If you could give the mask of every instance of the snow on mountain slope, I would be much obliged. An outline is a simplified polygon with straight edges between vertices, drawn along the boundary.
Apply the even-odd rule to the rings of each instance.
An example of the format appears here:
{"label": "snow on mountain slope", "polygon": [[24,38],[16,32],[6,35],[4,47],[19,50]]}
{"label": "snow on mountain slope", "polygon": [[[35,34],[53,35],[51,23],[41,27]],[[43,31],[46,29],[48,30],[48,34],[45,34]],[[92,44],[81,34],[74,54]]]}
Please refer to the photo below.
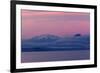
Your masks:
{"label": "snow on mountain slope", "polygon": [[38,51],[47,50],[70,50],[81,49],[85,50],[83,49],[89,49],[90,45],[88,44],[90,44],[90,40],[89,36],[82,36],[74,37],[76,36],[68,37],[61,37],[53,35],[39,35],[41,36],[36,36],[31,39],[25,40],[27,41],[22,41],[22,50],[26,49],[29,50],[29,49],[34,50],[40,50]]}

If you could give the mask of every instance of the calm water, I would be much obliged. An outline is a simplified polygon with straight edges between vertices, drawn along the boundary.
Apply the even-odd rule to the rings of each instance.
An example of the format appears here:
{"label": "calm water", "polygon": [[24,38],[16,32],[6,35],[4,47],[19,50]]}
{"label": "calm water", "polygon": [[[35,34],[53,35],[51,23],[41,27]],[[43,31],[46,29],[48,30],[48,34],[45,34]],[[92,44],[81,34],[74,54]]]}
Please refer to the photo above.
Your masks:
{"label": "calm water", "polygon": [[62,61],[75,60],[85,60],[90,59],[90,50],[78,50],[74,51],[76,50],[70,50],[72,51],[68,50],[69,51],[46,51],[42,52],[44,51],[40,52],[36,51],[38,52],[34,51],[36,52],[22,52],[21,55],[21,61],[22,63],[29,62],[41,62],[54,61]]}

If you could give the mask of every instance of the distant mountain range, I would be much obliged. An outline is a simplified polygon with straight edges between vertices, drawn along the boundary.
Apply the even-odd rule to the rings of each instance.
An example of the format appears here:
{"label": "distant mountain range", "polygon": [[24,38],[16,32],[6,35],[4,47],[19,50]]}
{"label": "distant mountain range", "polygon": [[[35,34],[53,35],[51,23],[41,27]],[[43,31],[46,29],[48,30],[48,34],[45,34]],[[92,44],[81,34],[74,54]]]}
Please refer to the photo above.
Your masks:
{"label": "distant mountain range", "polygon": [[79,34],[75,34],[75,36],[67,37],[66,36],[62,37],[61,37],[55,35],[46,34],[42,35],[36,36],[30,39],[24,40],[22,40],[22,51],[55,51],[70,50],[86,50],[90,48],[90,37],[88,36],[83,36]]}
{"label": "distant mountain range", "polygon": [[36,36],[29,40],[29,41],[36,42],[43,42],[41,43],[46,42],[52,42],[60,39],[61,37],[53,35],[48,34],[46,35],[45,33],[44,35]]}

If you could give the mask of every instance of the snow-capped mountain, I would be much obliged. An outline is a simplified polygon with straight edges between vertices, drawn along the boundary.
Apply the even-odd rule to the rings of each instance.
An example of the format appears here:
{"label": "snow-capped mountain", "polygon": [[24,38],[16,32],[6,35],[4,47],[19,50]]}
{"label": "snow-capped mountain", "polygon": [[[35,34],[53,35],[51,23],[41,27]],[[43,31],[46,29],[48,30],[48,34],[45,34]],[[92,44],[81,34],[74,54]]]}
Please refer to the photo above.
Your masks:
{"label": "snow-capped mountain", "polygon": [[46,42],[52,42],[60,39],[61,37],[54,35],[47,34],[43,34],[43,35],[36,36],[30,39],[31,42],[43,42],[41,43]]}
{"label": "snow-capped mountain", "polygon": [[45,51],[60,50],[73,50],[77,49],[80,50],[89,49],[90,45],[90,37],[88,36],[77,36],[79,37],[74,36],[70,37],[67,37],[63,36],[65,37],[61,37],[54,35],[46,34],[44,35],[36,36],[32,38],[27,40],[28,41],[23,41],[22,44],[22,51],[26,51],[24,50],[29,51],[29,50],[34,51]]}

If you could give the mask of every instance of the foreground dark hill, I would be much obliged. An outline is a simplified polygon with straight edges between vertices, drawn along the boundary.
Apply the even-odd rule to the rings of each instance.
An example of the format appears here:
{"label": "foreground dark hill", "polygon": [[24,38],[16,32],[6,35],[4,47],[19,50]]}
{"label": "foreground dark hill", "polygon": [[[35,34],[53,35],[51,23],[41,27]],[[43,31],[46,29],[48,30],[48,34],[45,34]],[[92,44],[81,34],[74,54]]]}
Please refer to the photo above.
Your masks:
{"label": "foreground dark hill", "polygon": [[77,35],[69,37],[63,36],[65,37],[61,37],[54,35],[44,35],[36,36],[30,39],[24,40],[22,40],[22,51],[30,52],[31,51],[63,51],[67,50],[65,51],[70,50],[89,50],[90,40],[89,36],[82,36],[78,34]]}

